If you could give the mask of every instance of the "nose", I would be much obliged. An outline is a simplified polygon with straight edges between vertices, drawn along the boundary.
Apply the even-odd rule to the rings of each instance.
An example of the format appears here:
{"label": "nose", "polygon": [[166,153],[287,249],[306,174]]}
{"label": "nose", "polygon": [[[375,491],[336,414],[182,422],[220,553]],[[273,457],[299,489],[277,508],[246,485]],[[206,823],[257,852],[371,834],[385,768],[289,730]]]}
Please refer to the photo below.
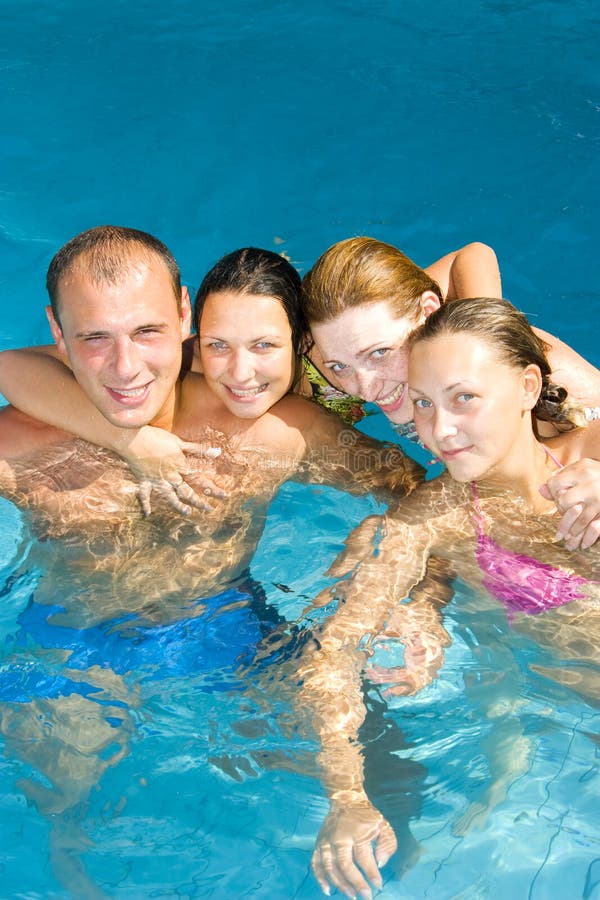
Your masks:
{"label": "nose", "polygon": [[116,374],[120,381],[125,382],[133,380],[141,370],[141,363],[138,350],[134,342],[126,338],[116,342],[114,350],[113,363],[113,367]]}
{"label": "nose", "polygon": [[438,408],[435,413],[435,417],[433,427],[433,435],[436,442],[440,443],[457,435],[458,429],[456,425],[454,416],[450,412]]}
{"label": "nose", "polygon": [[379,393],[381,384],[375,373],[366,369],[362,369],[356,368],[355,373],[354,384],[351,391],[357,396],[367,401],[372,401],[376,399]]}
{"label": "nose", "polygon": [[251,353],[246,348],[238,348],[232,354],[230,371],[234,380],[240,384],[245,382],[254,376],[254,366]]}

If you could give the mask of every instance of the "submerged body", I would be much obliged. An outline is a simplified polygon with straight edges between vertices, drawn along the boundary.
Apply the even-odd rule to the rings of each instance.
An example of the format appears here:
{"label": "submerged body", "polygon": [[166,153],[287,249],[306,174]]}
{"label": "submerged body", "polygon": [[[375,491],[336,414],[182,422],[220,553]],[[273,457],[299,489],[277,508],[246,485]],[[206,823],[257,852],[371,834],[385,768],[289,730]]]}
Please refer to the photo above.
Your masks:
{"label": "submerged body", "polygon": [[[51,429],[42,429],[11,408],[0,411],[0,428],[5,434],[10,423],[14,450],[32,429],[38,434],[38,449],[13,458],[8,451],[0,465],[0,489],[21,508],[35,539],[16,578],[32,584],[31,595],[19,619],[20,631],[0,681],[1,725],[8,751],[43,774],[44,786],[35,778],[20,785],[43,815],[52,815],[51,847],[65,838],[77,841],[78,826],[69,811],[85,800],[108,766],[115,765],[127,754],[134,724],[129,710],[136,708],[140,678],[188,675],[199,679],[205,671],[214,690],[234,688],[240,667],[251,663],[259,643],[276,626],[278,615],[269,609],[260,586],[248,579],[248,569],[267,516],[269,503],[280,484],[292,475],[356,487],[361,471],[352,471],[348,447],[310,463],[307,440],[314,426],[315,451],[329,443],[314,417],[338,434],[339,422],[302,400],[290,396],[276,412],[234,427],[226,441],[222,434],[176,420],[177,433],[190,440],[208,440],[223,451],[212,460],[190,458],[188,481],[201,491],[207,476],[218,481],[227,494],[212,507],[182,518],[163,497],[154,500],[152,517],[142,515],[137,497],[139,485],[126,465],[111,453]],[[82,872],[70,873],[63,860],[58,866],[60,879],[76,893],[94,896],[92,884]],[[192,392],[211,420],[201,378],[187,377],[181,391]],[[374,445],[362,443],[357,459],[369,484],[368,461]],[[52,730],[39,729],[40,716]],[[261,448],[268,439],[272,450],[266,454]],[[292,413],[297,424],[291,427],[286,420]],[[387,471],[396,481],[398,472]]]}
{"label": "submerged body", "polygon": [[418,489],[382,521],[374,543],[372,522],[355,534],[347,556],[335,572],[347,576],[333,588],[341,603],[318,635],[318,647],[302,669],[302,693],[305,707],[314,709],[313,724],[322,741],[321,762],[331,805],[313,860],[314,871],[325,892],[331,883],[348,895],[370,896],[369,881],[377,887],[381,882],[378,868],[395,850],[394,834],[364,793],[361,751],[356,734],[365,713],[360,681],[374,641],[387,633],[404,645],[404,665],[368,672],[377,683],[388,685],[387,694],[409,694],[429,683],[441,668],[449,639],[440,613],[448,597],[414,595],[433,560],[445,560],[450,574],[475,589],[483,604],[504,605],[512,629],[523,633],[561,662],[560,667],[536,670],[569,686],[594,703],[600,699],[597,645],[600,640],[600,558],[596,549],[569,551],[556,534],[560,522],[552,504],[539,490],[557,470],[582,455],[597,459],[600,442],[600,422],[566,432],[541,445],[533,432],[533,415],[549,408],[558,427],[572,428],[577,409],[569,407],[566,392],[557,391],[541,344],[522,315],[504,301],[483,299],[450,303],[432,315],[411,340],[409,382],[417,426],[423,442],[447,464],[448,474]]}

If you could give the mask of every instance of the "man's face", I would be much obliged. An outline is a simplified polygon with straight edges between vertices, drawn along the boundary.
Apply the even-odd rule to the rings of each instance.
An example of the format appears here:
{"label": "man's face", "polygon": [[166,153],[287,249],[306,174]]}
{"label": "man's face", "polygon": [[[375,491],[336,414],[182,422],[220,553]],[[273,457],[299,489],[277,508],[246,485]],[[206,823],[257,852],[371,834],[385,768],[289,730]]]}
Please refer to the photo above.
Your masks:
{"label": "man's face", "polygon": [[75,377],[88,397],[109,422],[117,426],[134,428],[149,424],[172,428],[176,396],[175,387],[181,368],[181,342],[190,334],[190,304],[184,301],[178,310],[168,272],[159,259],[132,261],[131,267],[117,284],[93,285],[84,272],[67,275],[59,285],[60,308],[60,327],[48,309],[50,325],[59,351],[67,356]]}

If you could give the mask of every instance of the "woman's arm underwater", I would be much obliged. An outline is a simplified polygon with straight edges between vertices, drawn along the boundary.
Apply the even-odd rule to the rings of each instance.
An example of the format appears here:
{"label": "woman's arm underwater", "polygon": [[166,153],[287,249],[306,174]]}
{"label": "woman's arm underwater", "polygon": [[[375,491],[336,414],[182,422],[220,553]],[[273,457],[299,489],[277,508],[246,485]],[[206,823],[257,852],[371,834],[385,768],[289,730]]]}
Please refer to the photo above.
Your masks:
{"label": "woman's arm underwater", "polygon": [[297,427],[301,428],[305,444],[303,474],[307,481],[327,483],[353,493],[373,492],[381,499],[390,502],[410,493],[423,482],[425,473],[422,467],[404,454],[398,445],[378,441],[345,424],[335,415],[316,404],[301,398],[293,398],[297,405],[302,404],[301,419],[297,419]]}
{"label": "woman's arm underwater", "polygon": [[[363,560],[351,577],[337,582],[332,589],[333,598],[338,600],[338,607],[315,636],[315,644],[305,652],[300,668],[299,706],[308,715],[321,745],[319,758],[324,786],[330,801],[330,810],[320,831],[312,860],[313,871],[323,891],[328,894],[332,884],[348,896],[371,897],[370,884],[381,888],[380,868],[396,850],[396,840],[390,825],[372,805],[364,789],[363,752],[358,739],[358,731],[366,713],[362,692],[362,673],[370,654],[369,643],[385,629],[386,622],[397,610],[413,585],[421,582],[426,566],[430,536],[427,528],[417,529],[395,522],[378,548],[376,556],[360,549],[358,538],[353,541],[351,557]],[[372,542],[374,524],[371,520],[363,530],[367,545]]]}

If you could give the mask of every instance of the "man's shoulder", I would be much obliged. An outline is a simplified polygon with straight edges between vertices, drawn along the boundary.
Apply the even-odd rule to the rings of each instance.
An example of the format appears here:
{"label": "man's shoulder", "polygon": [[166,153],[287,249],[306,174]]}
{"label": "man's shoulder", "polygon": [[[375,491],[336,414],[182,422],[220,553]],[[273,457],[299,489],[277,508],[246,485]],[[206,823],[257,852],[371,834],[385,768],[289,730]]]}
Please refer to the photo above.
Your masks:
{"label": "man's shoulder", "polygon": [[73,435],[55,428],[32,418],[11,406],[7,406],[0,409],[0,459],[11,460],[20,459],[52,444],[63,442],[73,438]]}

